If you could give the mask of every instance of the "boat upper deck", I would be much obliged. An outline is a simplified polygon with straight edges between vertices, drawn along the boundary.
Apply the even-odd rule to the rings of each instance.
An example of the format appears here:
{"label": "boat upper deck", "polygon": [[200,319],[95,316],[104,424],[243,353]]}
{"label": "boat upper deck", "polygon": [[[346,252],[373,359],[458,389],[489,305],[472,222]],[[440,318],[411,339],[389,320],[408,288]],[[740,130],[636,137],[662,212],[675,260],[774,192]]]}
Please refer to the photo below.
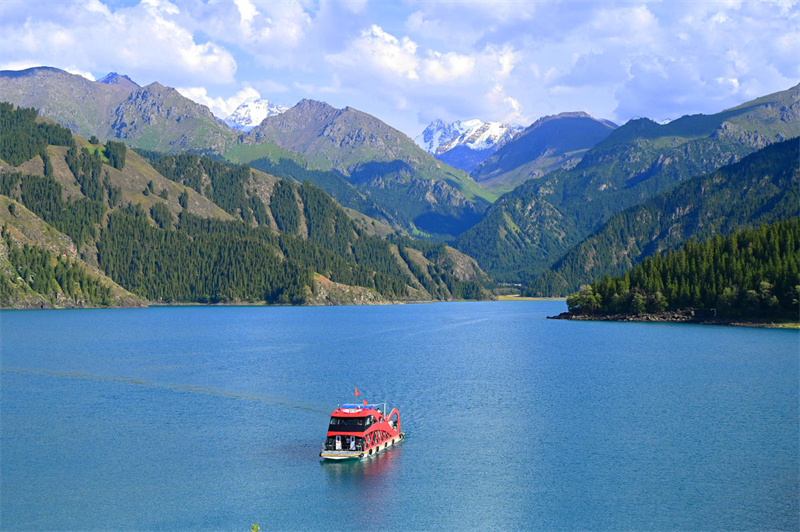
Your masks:
{"label": "boat upper deck", "polygon": [[[385,411],[385,404],[368,404],[364,405],[354,404],[342,404],[331,414],[340,417],[362,417],[366,415],[372,415],[383,414]],[[381,410],[380,406],[384,406],[383,410]]]}

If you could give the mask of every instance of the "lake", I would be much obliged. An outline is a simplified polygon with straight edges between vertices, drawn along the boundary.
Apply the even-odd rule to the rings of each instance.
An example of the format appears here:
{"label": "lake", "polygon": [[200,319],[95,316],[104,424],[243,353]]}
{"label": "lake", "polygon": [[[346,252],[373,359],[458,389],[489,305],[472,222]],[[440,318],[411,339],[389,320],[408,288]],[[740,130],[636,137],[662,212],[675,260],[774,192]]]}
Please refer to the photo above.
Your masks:
{"label": "lake", "polygon": [[[248,532],[253,522],[265,530],[798,530],[800,526],[800,397],[800,331],[694,325],[565,321],[544,319],[566,309],[564,302],[487,302],[358,307],[166,307],[104,310],[4,311],[0,314],[0,524],[1,530],[212,530]],[[406,440],[389,452],[357,463],[325,463],[318,456],[332,409],[352,399],[355,385],[364,399],[398,408]]]}

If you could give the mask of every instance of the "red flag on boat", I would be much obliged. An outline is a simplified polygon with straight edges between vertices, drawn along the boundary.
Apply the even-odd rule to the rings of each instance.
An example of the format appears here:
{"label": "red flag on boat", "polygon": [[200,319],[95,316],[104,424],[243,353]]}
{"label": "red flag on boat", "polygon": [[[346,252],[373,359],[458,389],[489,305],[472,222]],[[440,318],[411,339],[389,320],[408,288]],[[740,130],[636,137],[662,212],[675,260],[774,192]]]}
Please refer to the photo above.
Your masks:
{"label": "red flag on boat", "polygon": [[360,396],[360,395],[357,389],[357,386],[355,386],[355,395],[356,397]]}
{"label": "red flag on boat", "polygon": [[368,404],[366,400],[363,400],[363,405],[366,406],[368,405],[366,404]]}

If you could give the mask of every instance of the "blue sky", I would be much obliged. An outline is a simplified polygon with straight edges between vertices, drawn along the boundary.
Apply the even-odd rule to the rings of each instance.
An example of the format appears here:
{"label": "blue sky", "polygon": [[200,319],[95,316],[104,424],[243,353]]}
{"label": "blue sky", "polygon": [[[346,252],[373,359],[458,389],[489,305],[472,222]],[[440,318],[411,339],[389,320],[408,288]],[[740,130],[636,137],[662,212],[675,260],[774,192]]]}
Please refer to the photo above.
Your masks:
{"label": "blue sky", "polygon": [[579,110],[620,123],[638,115],[663,120],[694,113],[712,113],[765,94],[786,89],[800,82],[800,3],[796,0],[693,2],[577,2],[423,1],[325,0],[289,2],[248,0],[148,0],[22,1],[4,0],[0,5],[0,69],[19,69],[40,65],[55,66],[96,80],[110,71],[123,72],[142,85],[156,81],[175,88],[224,117],[246,98],[258,96],[289,107],[303,98],[321,99],[337,107],[351,106],[369,113],[414,137],[434,118],[499,120],[527,125],[543,115]]}

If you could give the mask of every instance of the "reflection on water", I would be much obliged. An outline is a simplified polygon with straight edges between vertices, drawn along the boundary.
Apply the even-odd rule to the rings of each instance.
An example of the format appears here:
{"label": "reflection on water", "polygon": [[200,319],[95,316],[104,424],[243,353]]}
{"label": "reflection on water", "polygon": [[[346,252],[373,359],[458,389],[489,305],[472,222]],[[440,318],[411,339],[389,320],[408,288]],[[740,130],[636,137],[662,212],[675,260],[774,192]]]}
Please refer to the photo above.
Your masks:
{"label": "reflection on water", "polygon": [[352,518],[357,520],[357,530],[374,530],[385,527],[385,511],[395,503],[398,496],[397,487],[403,461],[403,447],[402,443],[377,455],[369,456],[359,460],[339,461],[321,460],[320,467],[325,471],[326,491],[342,497],[345,504],[356,504],[348,512],[352,512]]}
{"label": "reflection on water", "polygon": [[335,485],[365,479],[369,480],[374,479],[384,480],[389,479],[395,475],[402,462],[403,447],[402,442],[376,455],[369,456],[356,460],[344,460],[338,461],[321,459],[321,465],[326,472],[330,484]]}

